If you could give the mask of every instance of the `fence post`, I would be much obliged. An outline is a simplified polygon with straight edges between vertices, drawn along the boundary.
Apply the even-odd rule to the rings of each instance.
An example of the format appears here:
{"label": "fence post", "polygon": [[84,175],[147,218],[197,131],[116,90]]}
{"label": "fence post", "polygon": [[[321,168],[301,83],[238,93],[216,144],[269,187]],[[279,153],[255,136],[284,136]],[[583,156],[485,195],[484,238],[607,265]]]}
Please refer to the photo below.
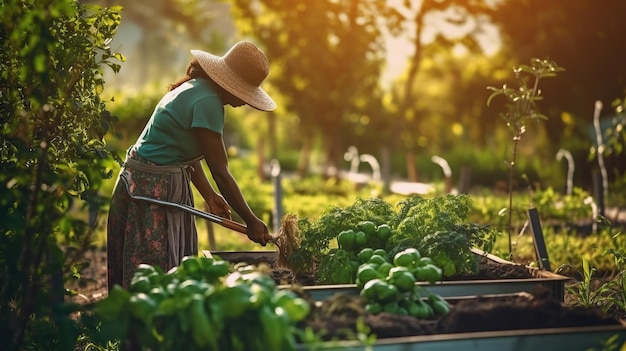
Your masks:
{"label": "fence post", "polygon": [[[598,207],[598,214],[604,217],[605,213],[605,201],[604,197],[605,191],[602,178],[598,170],[594,170],[592,173],[593,190],[595,201]],[[597,217],[592,220],[597,220]]]}
{"label": "fence post", "polygon": [[270,174],[271,174],[274,191],[274,205],[272,210],[273,226],[273,231],[278,231],[281,225],[281,220],[283,215],[282,204],[282,192],[281,169],[279,161],[276,159],[272,159],[270,163]]}
{"label": "fence post", "polygon": [[459,182],[459,193],[462,194],[467,194],[469,191],[471,184],[471,167],[467,166],[462,166],[460,171]]}

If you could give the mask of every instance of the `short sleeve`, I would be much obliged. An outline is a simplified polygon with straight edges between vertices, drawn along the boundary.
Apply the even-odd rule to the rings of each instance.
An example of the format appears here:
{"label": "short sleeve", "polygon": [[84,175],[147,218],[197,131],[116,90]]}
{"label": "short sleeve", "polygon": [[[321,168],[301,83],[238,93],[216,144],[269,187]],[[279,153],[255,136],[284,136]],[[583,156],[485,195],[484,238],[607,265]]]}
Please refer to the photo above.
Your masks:
{"label": "short sleeve", "polygon": [[224,127],[224,109],[223,105],[217,96],[207,96],[198,100],[193,104],[192,111],[192,115],[191,128],[205,128],[218,133],[222,135]]}

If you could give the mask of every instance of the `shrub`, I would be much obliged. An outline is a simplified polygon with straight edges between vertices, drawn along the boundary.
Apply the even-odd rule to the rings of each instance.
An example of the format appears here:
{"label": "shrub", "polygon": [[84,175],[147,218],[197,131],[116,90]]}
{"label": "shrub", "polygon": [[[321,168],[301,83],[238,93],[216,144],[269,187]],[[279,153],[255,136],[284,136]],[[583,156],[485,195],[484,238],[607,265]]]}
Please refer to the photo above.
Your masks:
{"label": "shrub", "polygon": [[[110,165],[113,159],[105,148],[104,135],[110,130],[112,119],[100,97],[105,83],[102,74],[102,66],[107,65],[117,72],[123,56],[112,52],[108,45],[120,22],[120,7],[104,8],[83,5],[71,0],[7,0],[1,5],[0,50],[0,107],[2,123],[0,138],[0,211],[3,215],[0,237],[0,274],[2,281],[0,288],[0,333],[11,338],[3,338],[3,348],[7,350],[71,350],[80,329],[68,317],[72,309],[62,305],[63,272],[70,274],[72,255],[88,244],[92,224],[105,201],[97,194],[102,180],[111,176]],[[89,217],[74,216],[71,210],[80,206],[90,213]],[[70,245],[70,249],[62,251],[60,241]],[[79,274],[75,265],[72,272]]]}

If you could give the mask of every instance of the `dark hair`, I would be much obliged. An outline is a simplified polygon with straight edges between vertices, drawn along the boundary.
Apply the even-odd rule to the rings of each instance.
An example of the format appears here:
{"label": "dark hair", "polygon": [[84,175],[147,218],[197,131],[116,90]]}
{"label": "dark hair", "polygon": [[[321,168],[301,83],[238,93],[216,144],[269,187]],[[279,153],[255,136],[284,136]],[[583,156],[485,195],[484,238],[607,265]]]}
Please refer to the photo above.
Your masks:
{"label": "dark hair", "polygon": [[168,91],[172,91],[179,86],[188,81],[195,78],[202,78],[211,80],[204,70],[201,67],[198,61],[194,58],[189,64],[187,68],[185,76],[181,78],[175,82],[169,85]]}

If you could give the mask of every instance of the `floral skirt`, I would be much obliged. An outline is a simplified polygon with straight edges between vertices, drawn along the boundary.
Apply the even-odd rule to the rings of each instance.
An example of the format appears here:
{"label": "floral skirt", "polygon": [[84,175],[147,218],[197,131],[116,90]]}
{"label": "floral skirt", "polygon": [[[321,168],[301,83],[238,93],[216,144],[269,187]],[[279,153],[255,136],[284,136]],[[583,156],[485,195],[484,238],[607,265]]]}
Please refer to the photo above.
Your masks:
{"label": "floral skirt", "polygon": [[[181,172],[171,173],[147,172],[126,165],[118,177],[112,196],[107,225],[107,269],[109,290],[116,284],[128,289],[137,266],[142,263],[160,267],[165,271],[179,264],[183,256],[197,255],[197,234],[194,216],[186,212],[132,199],[129,195],[129,190],[133,194],[168,201],[194,205],[188,177],[181,176]],[[131,150],[128,157],[149,166],[157,166],[143,159]]]}

